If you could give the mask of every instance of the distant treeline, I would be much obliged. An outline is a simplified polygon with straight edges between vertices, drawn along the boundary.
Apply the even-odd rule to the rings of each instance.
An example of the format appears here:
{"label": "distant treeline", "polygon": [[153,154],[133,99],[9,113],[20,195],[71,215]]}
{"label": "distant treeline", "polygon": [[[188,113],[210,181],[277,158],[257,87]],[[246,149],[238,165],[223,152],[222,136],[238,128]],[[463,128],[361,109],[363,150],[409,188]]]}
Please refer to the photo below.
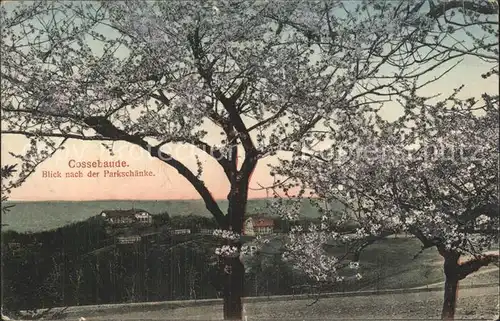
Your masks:
{"label": "distant treeline", "polygon": [[[195,234],[197,230],[217,228],[216,222],[211,218],[199,216],[171,216],[164,214],[154,215],[153,226],[141,232],[155,235],[151,238],[144,238],[135,244],[115,244],[114,230],[107,227],[103,219],[96,217],[54,230],[36,233],[20,233],[9,231],[2,233],[3,306],[5,310],[20,310],[61,306],[170,300],[214,298],[220,296],[222,281],[221,269],[213,252],[219,241],[210,236],[193,234],[172,236],[164,231],[171,229],[191,229]],[[278,254],[262,260],[255,260],[248,271],[246,291],[247,296],[287,294],[293,293],[298,285],[304,284],[305,278],[282,262]],[[285,224],[278,218],[275,226],[279,231]]]}

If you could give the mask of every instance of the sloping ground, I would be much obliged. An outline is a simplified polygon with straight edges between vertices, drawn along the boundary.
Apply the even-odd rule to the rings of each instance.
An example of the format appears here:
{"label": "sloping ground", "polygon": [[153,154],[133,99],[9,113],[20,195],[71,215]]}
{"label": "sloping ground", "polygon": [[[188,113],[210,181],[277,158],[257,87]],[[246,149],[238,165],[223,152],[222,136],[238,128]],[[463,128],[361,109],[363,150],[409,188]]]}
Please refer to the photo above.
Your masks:
{"label": "sloping ground", "polygon": [[460,284],[499,284],[500,282],[500,271],[498,267],[494,267],[490,268],[484,268],[467,277],[466,279],[462,280]]}
{"label": "sloping ground", "polygon": [[[312,304],[314,300],[302,300],[271,302],[261,302],[249,303],[245,305],[246,321],[257,320],[263,321],[270,320],[376,320],[419,319],[430,320],[439,318],[442,301],[442,291],[400,294],[326,298]],[[116,313],[112,315],[82,315],[87,320],[144,320],[222,320],[222,307],[219,303],[211,306],[199,306],[186,308],[166,309],[153,311],[133,312],[124,314]],[[493,286],[485,288],[462,289],[459,294],[459,298],[456,319],[483,320],[493,320],[498,314],[498,287]],[[65,320],[78,320],[75,315]]]}
{"label": "sloping ground", "polygon": [[[413,287],[429,287],[444,284],[444,277],[441,265],[425,264],[418,264],[420,265],[410,266],[404,270],[398,271],[392,275],[381,279],[370,286],[362,288],[362,290],[383,289],[389,289]],[[499,268],[491,264],[490,266],[481,268],[479,271],[475,272],[460,282],[461,285],[467,285],[488,284],[497,285],[500,283]]]}
{"label": "sloping ground", "polygon": [[[360,267],[358,271],[347,270],[339,272],[349,277],[358,272],[362,275],[362,280],[354,280],[350,277],[348,281],[337,285],[332,291],[349,291],[422,287],[439,284],[444,281],[443,264],[443,259],[435,248],[427,249],[421,253],[421,244],[419,239],[399,236],[385,239],[372,244],[363,251],[360,257]],[[498,269],[494,264],[483,268],[464,279],[461,284],[499,284]],[[274,236],[270,243],[265,245],[262,252],[278,254],[281,245],[280,236]],[[331,246],[327,250],[331,255],[341,256],[345,253],[343,248]],[[497,249],[487,253],[498,253]],[[465,256],[462,260],[468,260]]]}
{"label": "sloping ground", "polygon": [[421,248],[420,241],[414,238],[403,238],[399,239],[387,239],[374,244],[367,248],[360,258],[360,272],[365,280],[371,283],[361,288],[364,289],[380,289],[409,288],[439,282],[443,280],[443,272],[440,264],[436,266],[435,262],[441,261],[441,257],[435,249],[429,249],[417,255]]}
{"label": "sloping ground", "polygon": [[[360,272],[363,277],[362,280],[354,282],[347,287],[347,290],[360,290],[383,289],[422,287],[439,284],[444,282],[443,263],[443,259],[434,248],[428,249],[414,257],[421,249],[420,241],[414,238],[397,238],[395,239],[387,239],[376,243],[368,247],[362,254],[360,258]],[[461,281],[461,284],[499,284],[499,268],[492,264],[470,275],[465,279]],[[498,249],[486,253],[498,253]],[[462,259],[467,261],[467,256]],[[356,287],[357,283],[361,286]]]}

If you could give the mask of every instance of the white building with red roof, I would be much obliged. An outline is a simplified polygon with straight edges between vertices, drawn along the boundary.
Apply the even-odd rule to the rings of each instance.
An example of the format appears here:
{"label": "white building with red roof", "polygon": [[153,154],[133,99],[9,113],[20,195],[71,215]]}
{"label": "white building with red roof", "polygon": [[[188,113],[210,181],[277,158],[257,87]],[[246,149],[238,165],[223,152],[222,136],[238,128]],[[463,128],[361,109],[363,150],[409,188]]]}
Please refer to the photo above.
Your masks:
{"label": "white building with red roof", "polygon": [[244,221],[244,225],[243,234],[249,236],[264,235],[268,235],[273,233],[274,227],[274,220],[270,218],[260,217],[250,217]]}

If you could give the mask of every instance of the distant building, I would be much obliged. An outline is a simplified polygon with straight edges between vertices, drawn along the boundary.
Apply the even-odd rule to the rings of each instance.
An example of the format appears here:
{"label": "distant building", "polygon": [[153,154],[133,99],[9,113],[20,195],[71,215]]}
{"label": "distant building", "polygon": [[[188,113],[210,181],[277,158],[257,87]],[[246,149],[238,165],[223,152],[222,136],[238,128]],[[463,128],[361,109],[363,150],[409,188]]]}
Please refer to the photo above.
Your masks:
{"label": "distant building", "polygon": [[175,235],[191,234],[191,230],[189,229],[175,229],[177,230],[172,230],[172,234]]}
{"label": "distant building", "polygon": [[212,235],[214,233],[214,229],[207,229],[203,228],[205,229],[200,229],[200,234],[207,235]]}
{"label": "distant building", "polygon": [[249,217],[244,223],[243,234],[250,236],[261,235],[265,235],[272,234],[274,229],[274,220],[270,218],[258,217]]}
{"label": "distant building", "polygon": [[243,231],[243,235],[254,236],[255,234],[253,222],[253,218],[250,217],[244,221]]}
{"label": "distant building", "polygon": [[17,242],[9,242],[8,244],[8,248],[13,251],[19,251],[21,248],[21,244]]}
{"label": "distant building", "polygon": [[122,244],[130,244],[137,243],[141,241],[141,236],[137,235],[134,235],[130,236],[123,236],[117,237],[117,243]]}
{"label": "distant building", "polygon": [[110,224],[114,225],[129,224],[135,223],[146,224],[152,224],[153,219],[151,214],[144,210],[140,209],[130,209],[128,210],[110,210],[102,211],[100,215],[102,217]]}

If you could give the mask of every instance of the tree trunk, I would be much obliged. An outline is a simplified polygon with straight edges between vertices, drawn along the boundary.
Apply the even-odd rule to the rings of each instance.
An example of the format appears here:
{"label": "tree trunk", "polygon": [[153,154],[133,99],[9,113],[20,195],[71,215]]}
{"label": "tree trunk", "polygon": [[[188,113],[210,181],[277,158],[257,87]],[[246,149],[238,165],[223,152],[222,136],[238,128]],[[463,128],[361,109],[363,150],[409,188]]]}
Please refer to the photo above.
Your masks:
{"label": "tree trunk", "polygon": [[230,266],[230,272],[226,276],[226,282],[224,288],[224,320],[242,320],[242,312],[243,308],[242,303],[242,299],[244,287],[244,268],[238,257],[236,258],[228,258],[226,261],[228,266]]}
{"label": "tree trunk", "polygon": [[458,290],[459,278],[459,265],[458,261],[459,255],[454,253],[444,253],[444,255],[442,254],[445,260],[444,265],[445,279],[444,300],[442,310],[441,319],[448,321],[454,320]]}
{"label": "tree trunk", "polygon": [[447,321],[454,320],[454,316],[455,312],[459,281],[457,277],[446,277],[444,295],[444,299],[442,312],[441,319]]}
{"label": "tree trunk", "polygon": [[[225,265],[224,304],[224,320],[242,320],[243,316],[243,312],[242,297],[244,293],[244,289],[245,269],[238,256],[234,258],[225,258]],[[228,229],[236,233],[241,235],[243,231],[243,226],[248,196],[248,185],[249,177],[246,177],[241,180],[234,180],[228,198],[229,202],[227,219]],[[237,247],[239,252],[241,248],[241,242],[234,243],[227,243]]]}

